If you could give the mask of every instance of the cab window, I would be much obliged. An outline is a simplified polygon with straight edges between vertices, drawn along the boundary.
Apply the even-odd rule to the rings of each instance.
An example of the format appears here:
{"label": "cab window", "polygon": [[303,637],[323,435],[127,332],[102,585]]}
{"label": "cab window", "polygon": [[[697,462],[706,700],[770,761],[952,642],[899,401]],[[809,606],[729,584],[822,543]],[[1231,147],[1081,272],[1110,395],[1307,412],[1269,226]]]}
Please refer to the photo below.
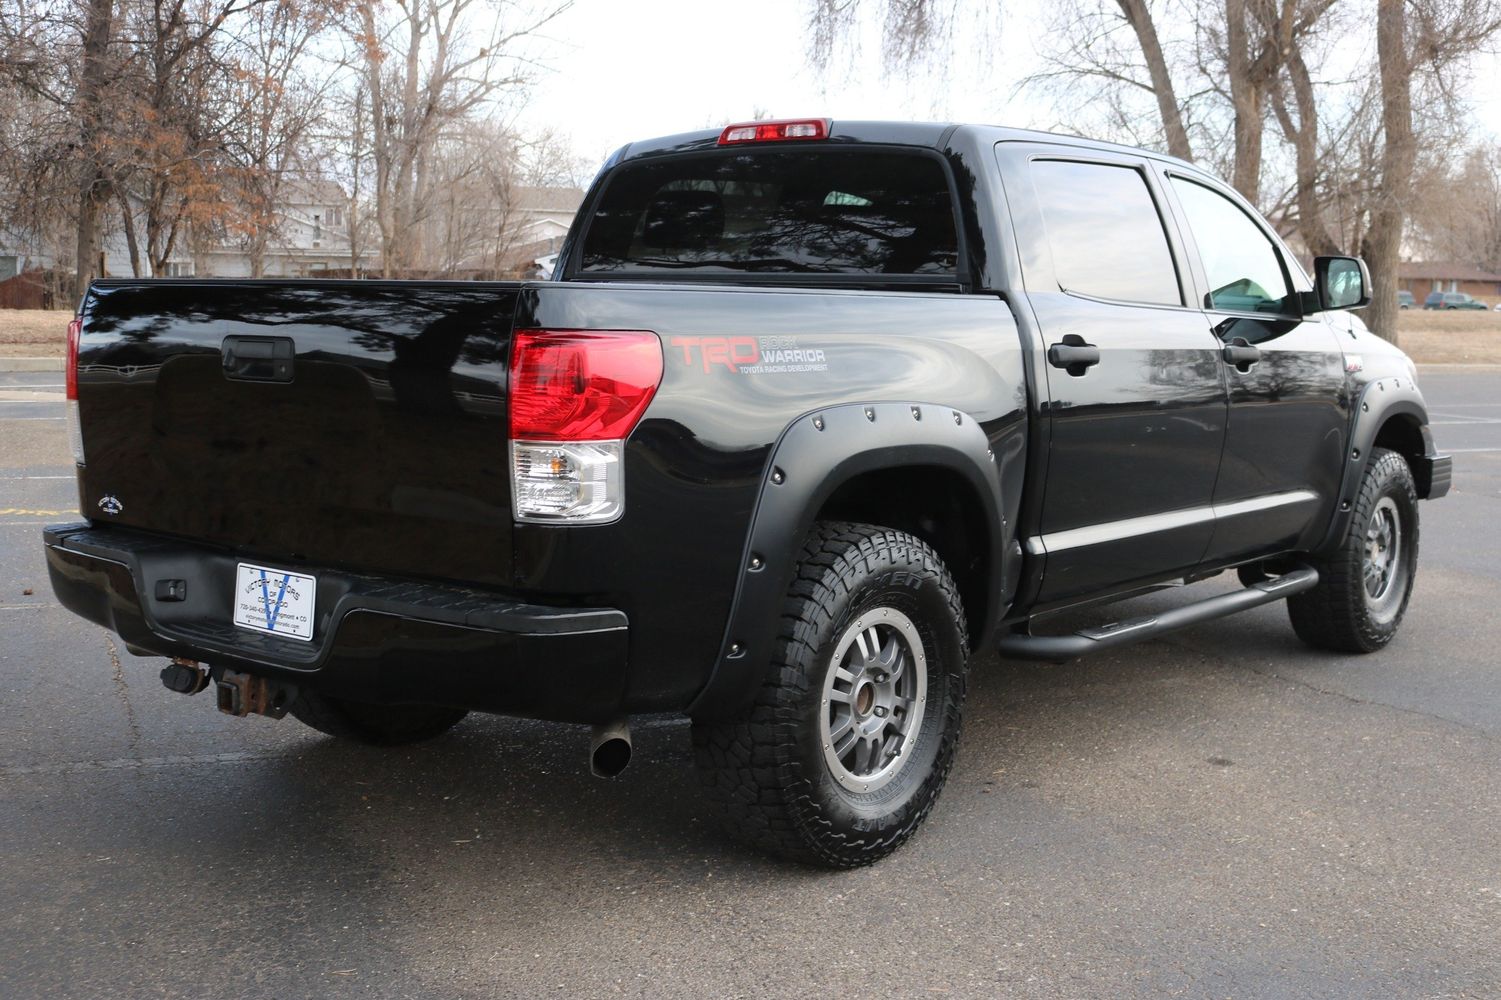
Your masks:
{"label": "cab window", "polygon": [[1150,304],[1183,305],[1177,275],[1161,219],[1143,175],[1133,167],[1057,160],[1038,160],[1031,163],[1031,176],[1040,202],[1058,284],[1062,290],[1103,299]]}
{"label": "cab window", "polygon": [[1293,312],[1292,294],[1276,248],[1264,231],[1234,202],[1206,186],[1178,177],[1171,178],[1201,257],[1210,289],[1208,307],[1222,311],[1285,314]]}

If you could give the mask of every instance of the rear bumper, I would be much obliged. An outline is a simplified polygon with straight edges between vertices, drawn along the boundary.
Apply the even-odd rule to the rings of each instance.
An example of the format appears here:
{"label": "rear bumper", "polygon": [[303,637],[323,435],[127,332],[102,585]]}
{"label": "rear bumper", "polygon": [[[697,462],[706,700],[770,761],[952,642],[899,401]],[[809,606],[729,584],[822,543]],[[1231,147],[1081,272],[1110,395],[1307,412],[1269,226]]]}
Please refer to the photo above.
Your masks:
{"label": "rear bumper", "polygon": [[[44,540],[51,584],[60,603],[77,614],[114,631],[130,646],[311,687],[334,696],[380,703],[430,703],[562,721],[601,722],[617,715],[626,691],[629,625],[623,611],[605,608],[561,608],[528,604],[465,588],[271,562],[318,578],[314,631],[310,642],[251,632],[231,624],[235,568],[243,558],[232,552],[122,529],[95,528],[81,523],[45,527]],[[182,581],[186,599],[158,600],[159,581]]]}

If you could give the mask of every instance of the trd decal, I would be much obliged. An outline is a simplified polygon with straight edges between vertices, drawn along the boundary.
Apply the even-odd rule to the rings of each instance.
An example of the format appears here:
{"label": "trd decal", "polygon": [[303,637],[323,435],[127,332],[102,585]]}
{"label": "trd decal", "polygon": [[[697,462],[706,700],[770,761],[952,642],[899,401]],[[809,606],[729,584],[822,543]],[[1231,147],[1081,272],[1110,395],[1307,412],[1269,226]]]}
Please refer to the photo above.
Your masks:
{"label": "trd decal", "polygon": [[799,348],[795,337],[779,336],[758,338],[746,336],[732,337],[671,337],[670,346],[680,352],[679,361],[686,366],[700,366],[706,374],[722,366],[734,374],[769,374],[828,371],[824,350]]}

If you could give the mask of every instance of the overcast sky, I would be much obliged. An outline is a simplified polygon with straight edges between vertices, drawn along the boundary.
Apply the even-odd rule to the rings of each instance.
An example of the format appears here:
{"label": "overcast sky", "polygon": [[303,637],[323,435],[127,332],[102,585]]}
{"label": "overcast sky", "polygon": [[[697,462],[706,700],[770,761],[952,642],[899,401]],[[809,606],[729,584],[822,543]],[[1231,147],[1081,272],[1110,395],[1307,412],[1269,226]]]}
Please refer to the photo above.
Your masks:
{"label": "overcast sky", "polygon": [[[1015,95],[1017,83],[1040,65],[1033,41],[1044,29],[1040,0],[999,0],[1006,14],[998,30],[958,29],[963,51],[955,56],[948,85],[909,81],[886,74],[879,63],[879,38],[869,39],[859,60],[839,59],[837,70],[821,78],[809,66],[811,38],[805,28],[806,0],[578,0],[574,8],[547,27],[546,66],[522,122],[552,124],[570,137],[591,171],[610,151],[631,140],[742,121],[761,111],[784,117],[878,118],[969,121],[1045,128],[1055,119],[1048,103],[1039,96]],[[1479,129],[1501,137],[1501,60],[1488,56],[1478,65],[1470,95]]]}

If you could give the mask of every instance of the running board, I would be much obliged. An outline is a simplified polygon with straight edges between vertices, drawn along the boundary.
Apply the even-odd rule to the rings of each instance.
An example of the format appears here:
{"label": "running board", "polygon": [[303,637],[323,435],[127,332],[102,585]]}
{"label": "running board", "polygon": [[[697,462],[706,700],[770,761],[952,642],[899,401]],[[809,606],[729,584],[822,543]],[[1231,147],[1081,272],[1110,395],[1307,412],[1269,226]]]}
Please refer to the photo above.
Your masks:
{"label": "running board", "polygon": [[1141,641],[1198,623],[1223,617],[1289,597],[1313,588],[1319,581],[1318,571],[1310,567],[1300,567],[1274,578],[1256,583],[1242,590],[1216,596],[1150,616],[1129,619],[1061,636],[1039,636],[1021,633],[1002,635],[998,648],[1002,656],[1015,659],[1057,662],[1064,662],[1093,652]]}

